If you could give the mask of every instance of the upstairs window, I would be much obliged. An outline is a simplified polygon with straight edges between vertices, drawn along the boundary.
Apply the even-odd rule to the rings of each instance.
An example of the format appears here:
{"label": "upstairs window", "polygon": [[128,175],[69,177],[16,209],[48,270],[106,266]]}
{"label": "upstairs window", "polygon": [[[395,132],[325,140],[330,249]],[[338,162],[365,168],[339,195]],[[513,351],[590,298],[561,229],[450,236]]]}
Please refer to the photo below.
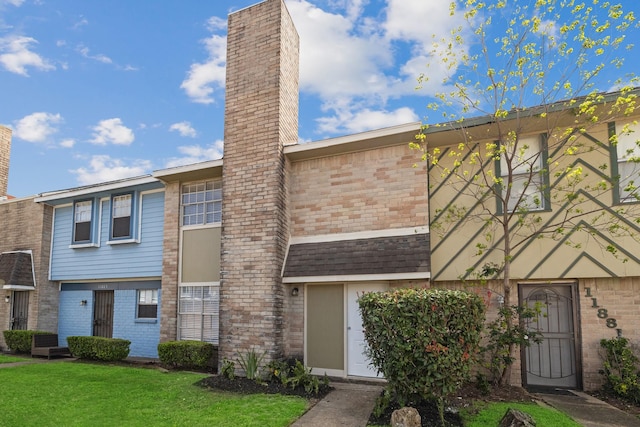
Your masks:
{"label": "upstairs window", "polygon": [[[523,209],[528,211],[543,210],[547,207],[548,196],[545,183],[544,165],[547,157],[546,150],[546,145],[542,135],[531,136],[519,138],[515,154],[511,163],[512,171],[511,176],[512,180],[511,191],[506,205],[509,212],[516,210]],[[507,183],[509,175],[506,156],[510,156],[509,149],[513,151],[514,147],[508,147],[506,153],[501,155],[499,165],[499,176],[503,179],[502,192],[503,199],[507,194]],[[499,212],[503,206],[499,204]]]}
{"label": "upstairs window", "polygon": [[74,201],[74,211],[73,215],[74,219],[73,239],[73,243],[86,243],[91,242],[92,235],[93,204],[93,200]]}
{"label": "upstairs window", "polygon": [[640,125],[636,123],[631,123],[616,129],[615,123],[610,125],[610,137],[618,143],[615,146],[615,153],[618,179],[614,188],[614,197],[617,197],[616,203],[640,202]]}
{"label": "upstairs window", "polygon": [[132,194],[124,194],[113,196],[111,202],[112,208],[111,239],[115,239],[132,238]]}
{"label": "upstairs window", "polygon": [[182,186],[181,206],[182,212],[182,226],[212,224],[221,222],[222,204],[222,181],[220,179],[186,184]]}
{"label": "upstairs window", "polygon": [[158,289],[142,289],[138,291],[138,297],[137,318],[157,318],[158,294]]}

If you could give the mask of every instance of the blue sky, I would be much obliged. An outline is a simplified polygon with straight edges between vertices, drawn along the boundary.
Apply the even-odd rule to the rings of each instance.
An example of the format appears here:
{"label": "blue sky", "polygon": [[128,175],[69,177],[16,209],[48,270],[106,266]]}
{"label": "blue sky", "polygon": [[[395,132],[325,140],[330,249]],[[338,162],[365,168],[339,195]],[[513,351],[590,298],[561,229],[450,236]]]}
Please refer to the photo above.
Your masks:
{"label": "blue sky", "polygon": [[[13,135],[8,193],[18,197],[149,173],[158,169],[218,158],[222,155],[226,29],[227,14],[258,2],[254,0],[119,0],[97,1],[75,0],[0,0],[0,124],[13,128]],[[448,1],[408,0],[285,0],[300,35],[300,142],[304,142],[423,120],[430,94],[437,89],[439,68],[429,68],[434,77],[424,89],[416,91],[416,76],[425,71],[433,34],[448,34],[457,22],[449,17]]]}

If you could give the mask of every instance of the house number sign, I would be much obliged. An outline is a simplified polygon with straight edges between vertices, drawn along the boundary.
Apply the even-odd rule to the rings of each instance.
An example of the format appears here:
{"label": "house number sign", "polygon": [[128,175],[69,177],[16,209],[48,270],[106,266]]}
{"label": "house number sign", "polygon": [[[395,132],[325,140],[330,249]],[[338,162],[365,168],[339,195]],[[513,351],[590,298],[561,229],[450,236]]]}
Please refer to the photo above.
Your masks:
{"label": "house number sign", "polygon": [[617,328],[618,324],[616,318],[609,317],[607,309],[599,306],[597,302],[597,298],[593,297],[590,287],[585,287],[586,294],[585,296],[591,298],[592,304],[591,308],[597,309],[597,317],[601,319],[606,319],[606,326],[609,328],[616,328],[617,333],[618,337],[622,337],[622,330]]}

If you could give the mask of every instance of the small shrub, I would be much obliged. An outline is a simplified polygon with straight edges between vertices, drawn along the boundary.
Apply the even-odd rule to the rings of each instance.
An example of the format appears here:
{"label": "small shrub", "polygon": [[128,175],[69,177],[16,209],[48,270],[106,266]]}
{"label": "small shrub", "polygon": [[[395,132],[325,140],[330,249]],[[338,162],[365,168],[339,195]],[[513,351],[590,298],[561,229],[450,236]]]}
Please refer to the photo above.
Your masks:
{"label": "small shrub", "polygon": [[269,380],[278,382],[286,386],[291,366],[287,361],[283,360],[274,360],[267,365],[267,369],[269,374]]}
{"label": "small shrub", "polygon": [[5,330],[3,333],[4,339],[7,346],[12,352],[17,353],[28,354],[31,352],[32,336],[36,334],[53,334],[52,332],[25,330]]}
{"label": "small shrub", "polygon": [[264,357],[266,353],[259,355],[253,349],[247,352],[246,357],[241,354],[239,356],[238,362],[241,368],[244,370],[246,378],[252,380],[260,380],[260,364]]}
{"label": "small shrub", "polygon": [[311,368],[306,369],[301,361],[297,360],[286,380],[286,384],[290,385],[292,388],[303,387],[307,394],[318,394],[320,383],[318,377],[311,374]]}
{"label": "small shrub", "polygon": [[67,340],[69,348],[74,357],[82,359],[105,361],[118,361],[126,359],[130,351],[129,347],[131,343],[129,340],[91,336],[69,336]]}
{"label": "small shrub", "polygon": [[215,346],[210,343],[199,341],[171,341],[158,344],[158,353],[161,363],[179,369],[204,369],[211,368],[218,363],[215,361],[216,351]]}
{"label": "small shrub", "polygon": [[540,332],[526,328],[526,322],[531,319],[536,319],[542,311],[539,304],[532,308],[523,306],[501,307],[498,311],[498,317],[493,321],[487,323],[485,329],[486,345],[481,348],[482,357],[482,365],[489,373],[488,381],[497,384],[505,377],[507,369],[516,361],[511,352],[513,346],[529,347],[534,343],[542,342],[543,337]]}
{"label": "small shrub", "polygon": [[601,372],[605,377],[605,387],[606,391],[636,404],[640,403],[640,380],[637,368],[638,358],[633,353],[626,338],[619,337],[610,339],[601,339],[600,345],[604,351],[602,355],[604,368]]}
{"label": "small shrub", "polygon": [[235,378],[235,363],[232,361],[225,358],[222,362],[221,368],[221,372],[222,376],[230,380],[236,379]]}

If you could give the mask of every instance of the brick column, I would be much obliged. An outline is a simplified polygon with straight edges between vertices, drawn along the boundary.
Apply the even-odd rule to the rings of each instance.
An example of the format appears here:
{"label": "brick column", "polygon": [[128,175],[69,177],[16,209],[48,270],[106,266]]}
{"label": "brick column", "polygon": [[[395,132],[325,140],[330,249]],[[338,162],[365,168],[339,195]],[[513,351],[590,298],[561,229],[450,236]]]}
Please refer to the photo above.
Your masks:
{"label": "brick column", "polygon": [[11,137],[12,133],[10,129],[2,126],[0,126],[0,198],[7,196],[8,186],[8,180],[10,156],[11,142]]}
{"label": "brick column", "polygon": [[284,354],[283,332],[284,288],[280,278],[289,232],[289,219],[286,180],[287,162],[283,154],[283,144],[296,142],[298,126],[298,36],[283,0],[268,0],[229,16],[227,58],[224,149],[220,325],[220,360],[227,358],[233,360],[251,350],[266,354],[264,364]]}
{"label": "brick column", "polygon": [[177,324],[178,282],[179,244],[180,222],[180,182],[165,183],[164,239],[163,240],[163,261],[161,287],[161,310],[160,317],[161,321],[160,332],[160,342],[172,341],[177,339]]}

